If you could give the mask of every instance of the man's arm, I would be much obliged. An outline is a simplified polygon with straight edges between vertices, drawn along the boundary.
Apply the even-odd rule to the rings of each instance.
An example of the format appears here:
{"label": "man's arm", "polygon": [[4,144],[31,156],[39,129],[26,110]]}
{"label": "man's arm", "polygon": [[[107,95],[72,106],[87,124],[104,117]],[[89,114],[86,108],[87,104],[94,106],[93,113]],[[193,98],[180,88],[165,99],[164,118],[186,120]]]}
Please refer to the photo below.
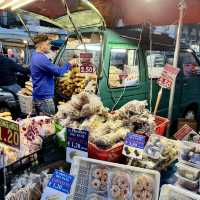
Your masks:
{"label": "man's arm", "polygon": [[62,67],[60,67],[52,63],[51,62],[48,58],[43,57],[41,61],[40,59],[41,66],[41,69],[45,71],[51,75],[56,76],[61,76],[65,73],[69,71],[71,67],[71,64],[66,64]]}

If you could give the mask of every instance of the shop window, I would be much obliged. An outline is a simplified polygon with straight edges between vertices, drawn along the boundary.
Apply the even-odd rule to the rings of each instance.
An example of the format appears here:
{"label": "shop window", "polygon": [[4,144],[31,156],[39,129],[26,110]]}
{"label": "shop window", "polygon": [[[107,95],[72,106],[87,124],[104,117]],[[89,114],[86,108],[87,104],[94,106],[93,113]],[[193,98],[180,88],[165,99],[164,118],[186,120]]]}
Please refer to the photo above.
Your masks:
{"label": "shop window", "polygon": [[140,74],[139,71],[139,67],[137,51],[132,49],[111,49],[110,58],[109,78],[109,86],[112,88],[117,88],[121,87],[134,86],[139,84],[139,78]]}

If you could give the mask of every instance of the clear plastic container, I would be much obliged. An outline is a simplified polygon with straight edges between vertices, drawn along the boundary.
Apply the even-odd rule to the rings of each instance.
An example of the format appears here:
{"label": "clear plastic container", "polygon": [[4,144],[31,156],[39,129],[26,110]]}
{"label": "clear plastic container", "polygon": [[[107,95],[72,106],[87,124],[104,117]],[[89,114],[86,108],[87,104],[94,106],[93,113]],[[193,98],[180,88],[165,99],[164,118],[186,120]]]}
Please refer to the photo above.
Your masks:
{"label": "clear plastic container", "polygon": [[177,174],[176,175],[176,176],[178,180],[177,179],[177,184],[184,188],[194,192],[197,192],[198,190],[199,185],[199,181],[198,180],[196,181],[192,181]]}
{"label": "clear plastic container", "polygon": [[[93,198],[93,196],[95,200],[100,198],[108,200],[119,200],[137,199],[132,197],[135,195],[138,199],[144,200],[151,197],[151,200],[158,200],[159,196],[160,175],[158,171],[144,169],[130,166],[124,165],[108,162],[92,159],[79,157],[75,157],[71,169],[70,174],[75,177],[72,187],[70,195],[70,200]],[[100,169],[98,168],[108,169],[108,186],[106,192],[102,191],[102,193],[91,190],[90,183],[91,179],[92,181],[94,176],[95,177],[99,178],[99,170],[92,173],[92,179],[91,178],[91,170],[94,172],[93,168],[94,169]],[[99,197],[97,198],[94,196],[94,192]]]}
{"label": "clear plastic container", "polygon": [[181,142],[181,146],[180,144],[181,149],[179,155],[179,161],[181,162],[200,169],[200,144],[188,142],[183,141],[185,142]]}
{"label": "clear plastic container", "polygon": [[176,164],[177,168],[177,173],[181,176],[185,178],[192,180],[190,181],[195,181],[199,179],[200,175],[200,169],[195,168],[185,164],[179,162],[179,163]]}
{"label": "clear plastic container", "polygon": [[169,185],[163,185],[161,189],[160,197],[159,200],[200,200],[200,195],[198,195],[189,191],[184,189],[177,186]]}

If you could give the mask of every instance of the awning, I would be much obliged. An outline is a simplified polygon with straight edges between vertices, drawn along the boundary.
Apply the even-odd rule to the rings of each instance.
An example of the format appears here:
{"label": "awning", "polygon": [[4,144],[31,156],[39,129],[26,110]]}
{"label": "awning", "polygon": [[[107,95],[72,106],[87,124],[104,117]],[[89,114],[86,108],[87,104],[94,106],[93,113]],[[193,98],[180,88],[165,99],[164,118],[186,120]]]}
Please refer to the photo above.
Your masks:
{"label": "awning", "polygon": [[[37,0],[25,7],[23,7],[23,10],[18,10],[18,12],[24,13],[29,12],[29,15],[31,15],[40,19],[51,23],[58,26],[59,27],[64,28],[68,30],[73,30],[73,26],[70,21],[68,16],[67,15],[67,10],[65,6],[64,5],[63,0]],[[98,12],[97,12],[88,5],[89,1],[85,0],[66,0],[68,6],[72,17],[73,21],[77,27],[82,28],[84,28],[94,26],[102,26],[104,22]]]}
{"label": "awning", "polygon": [[[104,18],[108,26],[113,27],[117,25],[120,20],[122,21],[124,25],[136,25],[146,23],[148,22],[154,25],[164,25],[177,24],[179,16],[179,9],[178,11],[177,6],[181,0],[90,0],[100,12]],[[62,23],[63,26],[70,26],[65,18],[63,18],[67,13],[63,5],[62,0],[38,0],[34,2],[23,8],[25,10],[37,14],[42,15],[48,18],[56,21]],[[87,26],[90,24],[100,24],[101,22],[98,15],[93,11],[86,6],[79,0],[66,0],[70,10],[73,14],[73,18],[78,25],[83,26]],[[186,0],[187,8],[185,11],[184,20],[184,24],[200,23],[200,0]]]}

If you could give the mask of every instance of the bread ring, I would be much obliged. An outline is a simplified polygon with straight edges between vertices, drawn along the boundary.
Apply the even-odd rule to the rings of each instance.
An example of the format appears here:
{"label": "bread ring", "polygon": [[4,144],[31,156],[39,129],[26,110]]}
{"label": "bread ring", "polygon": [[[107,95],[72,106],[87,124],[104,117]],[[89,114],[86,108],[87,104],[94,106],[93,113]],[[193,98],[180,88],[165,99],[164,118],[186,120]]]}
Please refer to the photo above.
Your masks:
{"label": "bread ring", "polygon": [[144,190],[147,191],[152,192],[153,190],[153,179],[151,177],[145,176],[141,176],[137,179],[134,189],[135,191],[139,191],[139,192]]}
{"label": "bread ring", "polygon": [[140,194],[142,194],[141,197],[142,197],[141,200],[152,200],[153,196],[154,195],[150,192],[148,191],[144,191]]}
{"label": "bread ring", "polygon": [[142,197],[142,196],[141,192],[137,191],[139,192],[134,192],[133,195],[133,199],[136,200],[143,200]]}
{"label": "bread ring", "polygon": [[95,169],[93,173],[93,176],[96,178],[100,179],[102,176],[102,170],[100,169]]}
{"label": "bread ring", "polygon": [[121,196],[125,198],[127,198],[129,193],[129,190],[127,189],[122,189],[121,192]]}
{"label": "bread ring", "polygon": [[99,179],[95,179],[91,182],[92,188],[94,188],[95,190],[99,190],[101,186],[101,181]]}
{"label": "bread ring", "polygon": [[118,198],[120,195],[121,194],[120,189],[117,185],[113,185],[111,189],[111,196],[114,198]]}

